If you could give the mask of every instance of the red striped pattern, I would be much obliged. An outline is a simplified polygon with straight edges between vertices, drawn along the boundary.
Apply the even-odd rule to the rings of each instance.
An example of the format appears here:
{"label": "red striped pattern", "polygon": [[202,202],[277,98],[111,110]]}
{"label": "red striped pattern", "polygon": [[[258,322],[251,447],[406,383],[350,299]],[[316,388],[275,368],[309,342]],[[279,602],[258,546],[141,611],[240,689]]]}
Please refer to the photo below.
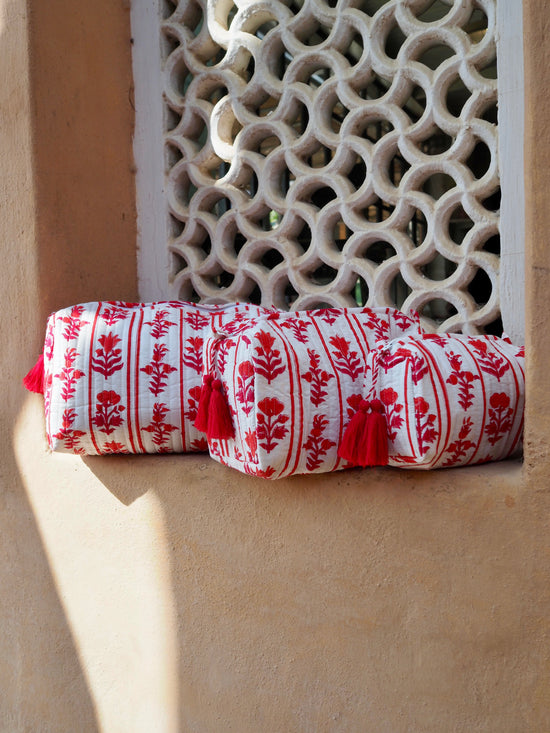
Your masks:
{"label": "red striped pattern", "polygon": [[[298,473],[313,473],[339,470],[347,465],[338,458],[337,451],[347,421],[348,399],[362,391],[367,354],[378,344],[381,333],[399,335],[419,333],[418,321],[402,316],[395,320],[397,312],[390,308],[357,308],[274,314],[239,325],[235,323],[220,327],[218,337],[225,334],[228,345],[223,366],[218,359],[207,371],[224,382],[235,429],[235,439],[209,441],[210,454],[218,461],[249,474],[273,479]],[[254,371],[254,403],[251,411],[238,390],[238,365],[252,363]],[[211,351],[213,337],[205,342],[205,354]]]}
{"label": "red striped pattern", "polygon": [[48,320],[44,350],[46,383],[45,398],[47,435],[50,447],[57,451],[95,454],[161,452],[205,450],[203,436],[193,427],[193,419],[187,417],[194,392],[202,383],[202,346],[214,320],[218,325],[233,322],[235,318],[250,318],[272,311],[249,304],[234,304],[226,306],[207,306],[175,301],[152,303],[131,303],[102,301],[75,305],[52,314]]}
{"label": "red striped pattern", "polygon": [[368,356],[369,367],[379,358],[385,367],[380,369],[374,386],[367,375],[363,390],[365,395],[392,389],[397,395],[396,405],[400,405],[402,422],[389,446],[389,465],[424,469],[466,465],[507,458],[520,449],[525,391],[524,358],[521,350],[507,341],[490,336],[469,337],[460,335],[427,336],[423,337],[413,336],[392,340]]}

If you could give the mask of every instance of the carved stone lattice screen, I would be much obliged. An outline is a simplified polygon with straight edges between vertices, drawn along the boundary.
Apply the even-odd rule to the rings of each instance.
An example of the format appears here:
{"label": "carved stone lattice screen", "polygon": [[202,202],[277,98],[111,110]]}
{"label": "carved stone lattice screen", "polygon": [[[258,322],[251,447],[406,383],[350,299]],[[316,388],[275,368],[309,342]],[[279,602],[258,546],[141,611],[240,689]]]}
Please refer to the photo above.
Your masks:
{"label": "carved stone lattice screen", "polygon": [[497,154],[497,98],[495,28],[496,0],[261,0],[166,1],[162,32],[164,56],[165,141],[173,284],[180,298],[213,302],[242,300],[294,309],[333,305],[391,305],[419,311],[427,327],[445,331],[500,332],[499,287],[499,180]]}

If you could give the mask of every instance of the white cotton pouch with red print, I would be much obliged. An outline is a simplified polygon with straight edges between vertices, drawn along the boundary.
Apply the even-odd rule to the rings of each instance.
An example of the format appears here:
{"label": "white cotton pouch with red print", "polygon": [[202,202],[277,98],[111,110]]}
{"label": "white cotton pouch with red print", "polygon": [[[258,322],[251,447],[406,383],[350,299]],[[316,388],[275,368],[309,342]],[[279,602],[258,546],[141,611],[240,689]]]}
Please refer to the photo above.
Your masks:
{"label": "white cotton pouch with red print", "polygon": [[345,423],[348,400],[360,399],[368,353],[378,342],[407,333],[420,333],[419,321],[391,308],[335,308],[300,312],[272,314],[253,323],[218,329],[205,343],[205,377],[217,380],[226,398],[234,431],[233,438],[208,438],[210,455],[220,462],[248,474],[273,479],[293,474],[325,472],[344,468],[347,464],[338,458],[337,450]]}
{"label": "white cotton pouch with red print", "polygon": [[[365,408],[374,398],[382,403],[386,421],[388,440],[388,466],[424,469],[458,466],[501,460],[521,450],[525,388],[524,365],[524,351],[507,340],[491,336],[427,335],[421,337],[413,336],[393,340],[380,346],[369,354],[363,394]],[[357,465],[366,465],[359,459]]]}
{"label": "white cotton pouch with red print", "polygon": [[231,322],[234,328],[243,319],[271,312],[264,308],[247,304],[208,306],[176,301],[143,304],[130,304],[119,302],[93,302],[73,306],[52,314],[48,320],[45,339],[43,388],[45,400],[46,429],[49,446],[56,451],[87,454],[189,452],[207,451],[206,439],[193,426],[202,381],[204,340],[211,327]]}

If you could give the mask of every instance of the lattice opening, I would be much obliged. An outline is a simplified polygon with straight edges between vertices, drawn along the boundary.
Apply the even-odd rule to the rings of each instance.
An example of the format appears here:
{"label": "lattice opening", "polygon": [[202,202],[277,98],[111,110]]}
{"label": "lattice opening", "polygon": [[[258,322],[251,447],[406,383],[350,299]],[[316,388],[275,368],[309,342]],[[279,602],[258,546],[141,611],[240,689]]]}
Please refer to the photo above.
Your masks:
{"label": "lattice opening", "polygon": [[437,0],[434,2],[428,2],[424,10],[418,13],[417,18],[422,21],[428,23],[433,23],[445,17],[448,13],[450,9],[449,3],[445,3]]}
{"label": "lattice opening", "polygon": [[406,40],[406,36],[398,25],[395,25],[389,32],[386,37],[385,42],[384,49],[387,56],[392,59],[397,59],[400,50]]}
{"label": "lattice opening", "polygon": [[167,198],[171,221],[172,280],[178,296],[208,301],[248,300],[289,308],[369,303],[418,308],[428,328],[474,332],[497,328],[500,315],[494,284],[498,282],[500,243],[498,233],[500,198],[497,161],[497,107],[495,39],[495,0],[365,0],[342,8],[335,0],[274,0],[268,4],[195,0],[166,0],[163,6],[162,36],[165,59],[165,119]]}

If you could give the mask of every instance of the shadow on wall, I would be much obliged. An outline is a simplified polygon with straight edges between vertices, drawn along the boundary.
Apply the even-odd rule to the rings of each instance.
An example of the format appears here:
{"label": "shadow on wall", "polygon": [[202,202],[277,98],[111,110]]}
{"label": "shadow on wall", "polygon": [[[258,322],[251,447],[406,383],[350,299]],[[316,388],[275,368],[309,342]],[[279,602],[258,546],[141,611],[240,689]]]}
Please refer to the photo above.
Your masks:
{"label": "shadow on wall", "polygon": [[[2,621],[0,632],[0,729],[7,732],[32,731],[51,731],[57,733],[93,733],[99,730],[94,704],[81,665],[77,648],[53,578],[45,548],[25,486],[29,477],[21,476],[9,440],[3,440],[2,479],[0,487],[0,617]],[[9,435],[15,422],[16,411],[4,406],[1,419],[3,436]],[[33,461],[29,454],[29,475],[40,491],[48,492],[48,486],[32,470]],[[31,439],[31,451],[36,447]]]}
{"label": "shadow on wall", "polygon": [[[36,447],[43,455],[44,449],[40,434],[36,442],[25,424],[21,425],[19,458],[24,458],[19,465],[14,449],[15,430],[28,397],[20,382],[39,352],[44,326],[39,320],[42,300],[36,278],[36,248],[31,133],[32,113],[28,82],[28,60],[27,12],[34,3],[0,2],[0,66],[3,81],[0,86],[1,132],[0,238],[2,313],[0,364],[2,391],[0,418],[0,618],[0,730],[6,733],[38,732],[73,733],[93,733],[99,730],[94,704],[79,659],[79,654],[51,571],[48,557],[27,491],[29,479],[46,498],[51,488],[36,469]],[[47,40],[58,51],[60,45]],[[52,85],[45,85],[50,96]]]}
{"label": "shadow on wall", "polygon": [[[520,463],[511,462],[478,468],[413,473],[396,470],[349,471],[269,482],[245,476],[212,462],[206,455],[85,457],[83,461],[109,491],[129,509],[147,495],[154,495],[162,509],[171,568],[173,600],[176,606],[180,730],[238,730],[242,733],[274,730],[330,732],[340,730],[437,731],[466,726],[471,719],[483,720],[490,730],[508,730],[523,723],[521,706],[517,706],[517,675],[510,661],[528,642],[528,633],[519,622],[523,613],[521,597],[529,585],[526,569],[532,561],[528,541],[519,547],[509,539],[518,532]],[[148,551],[154,556],[160,548],[152,543]]]}

